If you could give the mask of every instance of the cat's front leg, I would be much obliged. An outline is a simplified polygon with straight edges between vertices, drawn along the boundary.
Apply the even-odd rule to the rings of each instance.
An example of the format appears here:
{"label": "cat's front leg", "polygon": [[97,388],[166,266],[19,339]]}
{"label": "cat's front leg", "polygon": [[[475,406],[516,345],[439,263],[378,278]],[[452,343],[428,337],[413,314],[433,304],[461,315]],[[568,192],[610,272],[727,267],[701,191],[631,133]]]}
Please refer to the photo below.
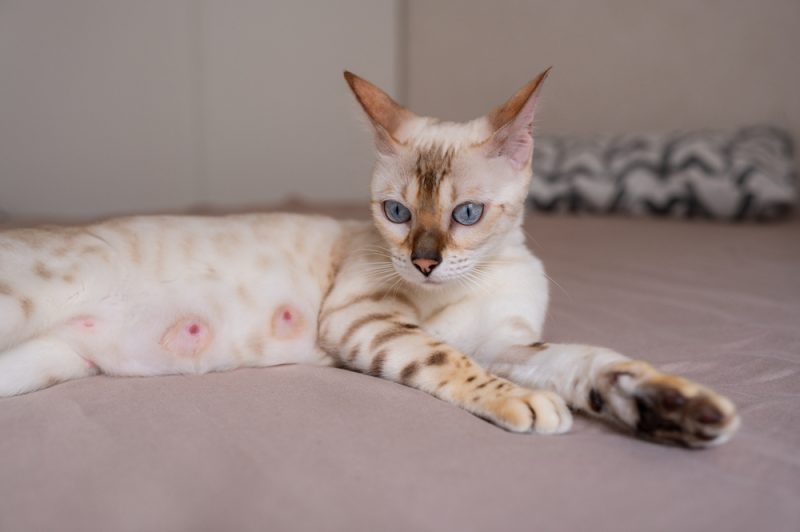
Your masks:
{"label": "cat's front leg", "polygon": [[609,349],[584,345],[537,343],[511,347],[486,365],[488,369],[521,385],[550,389],[565,398],[571,407],[621,425],[633,431],[640,437],[664,443],[676,443],[692,447],[706,447],[726,442],[737,429],[740,422],[734,406],[727,398],[705,387],[681,377],[660,372],[645,362],[630,359]]}
{"label": "cat's front leg", "polygon": [[440,341],[421,330],[410,315],[382,308],[366,308],[362,305],[358,312],[342,312],[321,320],[321,341],[326,351],[345,367],[415,387],[456,405],[511,431],[549,434],[566,432],[571,427],[572,416],[563,399],[551,391],[529,389],[492,374],[457,349]]}

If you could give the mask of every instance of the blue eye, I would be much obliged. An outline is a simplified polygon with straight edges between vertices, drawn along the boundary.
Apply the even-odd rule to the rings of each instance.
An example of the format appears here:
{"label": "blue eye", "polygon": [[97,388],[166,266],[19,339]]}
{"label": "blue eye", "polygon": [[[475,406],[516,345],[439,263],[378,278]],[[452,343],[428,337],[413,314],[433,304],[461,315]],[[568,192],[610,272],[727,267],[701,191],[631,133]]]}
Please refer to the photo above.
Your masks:
{"label": "blue eye", "polygon": [[459,223],[466,226],[472,225],[478,222],[482,215],[484,208],[483,204],[468,202],[459,205],[454,209],[452,215],[454,220]]}
{"label": "blue eye", "polygon": [[393,223],[405,223],[409,221],[411,217],[411,213],[407,207],[396,201],[392,200],[388,200],[384,202],[383,206],[386,217]]}

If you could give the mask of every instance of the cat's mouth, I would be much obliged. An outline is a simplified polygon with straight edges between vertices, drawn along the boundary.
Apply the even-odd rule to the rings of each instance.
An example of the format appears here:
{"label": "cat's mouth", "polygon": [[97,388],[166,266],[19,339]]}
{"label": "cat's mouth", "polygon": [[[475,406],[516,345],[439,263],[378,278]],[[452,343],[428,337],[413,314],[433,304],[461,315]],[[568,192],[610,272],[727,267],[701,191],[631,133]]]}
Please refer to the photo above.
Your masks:
{"label": "cat's mouth", "polygon": [[432,275],[427,277],[420,276],[419,277],[415,276],[413,283],[423,288],[434,289],[445,287],[453,282],[455,279],[450,277],[444,276],[446,277],[436,276]]}
{"label": "cat's mouth", "polygon": [[425,288],[430,288],[439,287],[447,284],[450,279],[443,279],[432,276],[424,276],[418,272],[398,271],[398,273],[403,280],[408,284]]}

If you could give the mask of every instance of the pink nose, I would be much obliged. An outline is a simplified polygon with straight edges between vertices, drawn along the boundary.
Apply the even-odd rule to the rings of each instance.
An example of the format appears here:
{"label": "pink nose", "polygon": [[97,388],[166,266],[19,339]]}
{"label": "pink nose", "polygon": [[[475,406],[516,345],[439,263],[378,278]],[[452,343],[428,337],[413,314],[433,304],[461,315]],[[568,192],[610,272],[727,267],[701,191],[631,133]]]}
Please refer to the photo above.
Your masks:
{"label": "pink nose", "polygon": [[439,262],[435,260],[419,258],[412,261],[416,268],[422,273],[427,276],[428,276],[439,263]]}

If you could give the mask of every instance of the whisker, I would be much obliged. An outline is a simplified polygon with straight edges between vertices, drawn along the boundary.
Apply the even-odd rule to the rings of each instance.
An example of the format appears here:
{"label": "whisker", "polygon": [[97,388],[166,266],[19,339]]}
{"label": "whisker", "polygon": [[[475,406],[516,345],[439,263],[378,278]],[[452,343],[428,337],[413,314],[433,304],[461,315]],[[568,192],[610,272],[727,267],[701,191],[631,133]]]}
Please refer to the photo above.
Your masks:
{"label": "whisker", "polygon": [[379,266],[365,266],[360,268],[355,269],[355,272],[360,274],[367,273],[386,273],[394,271],[394,268],[390,266],[385,267]]}
{"label": "whisker", "polygon": [[570,299],[572,299],[571,296],[567,290],[544,271],[542,271],[543,275],[550,281],[564,292],[566,296]]}
{"label": "whisker", "polygon": [[[499,265],[516,264],[520,264],[524,261],[514,260],[493,259],[489,259],[485,260],[476,261],[476,269],[478,265],[483,266]],[[544,271],[541,273],[551,282],[561,290],[562,290],[567,297],[571,299],[571,296],[567,290],[551,276]]]}
{"label": "whisker", "polygon": [[369,270],[382,269],[387,270],[394,269],[393,264],[386,262],[381,263],[366,263],[357,265],[358,268],[362,270]]}
{"label": "whisker", "polygon": [[484,275],[485,271],[480,266],[476,266],[473,271],[467,271],[463,273],[464,277],[470,281],[475,289],[480,291],[485,294],[489,291],[489,287]]}
{"label": "whisker", "polygon": [[403,281],[403,279],[399,274],[397,275],[398,279],[395,282],[387,291],[382,300],[389,296],[390,294],[393,295],[395,294],[395,290],[397,289],[399,284]]}
{"label": "whisker", "polygon": [[534,245],[540,248],[542,248],[541,247],[538,241],[522,226],[521,229],[527,238],[528,238],[532,241]]}

